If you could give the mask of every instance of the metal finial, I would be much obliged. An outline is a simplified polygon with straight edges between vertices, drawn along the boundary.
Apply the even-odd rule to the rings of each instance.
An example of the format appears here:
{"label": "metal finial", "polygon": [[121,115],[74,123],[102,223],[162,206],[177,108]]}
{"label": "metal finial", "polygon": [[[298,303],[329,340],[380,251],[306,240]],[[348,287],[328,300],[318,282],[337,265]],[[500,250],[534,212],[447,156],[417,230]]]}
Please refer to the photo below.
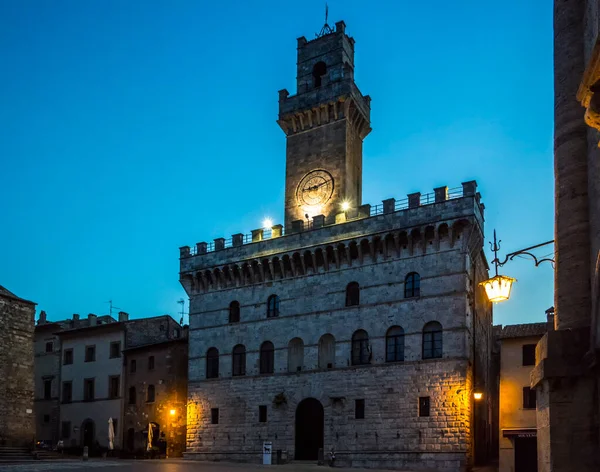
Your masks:
{"label": "metal finial", "polygon": [[334,32],[334,30],[329,26],[328,21],[328,5],[326,2],[325,9],[325,21],[324,25],[320,31],[320,32],[315,35],[318,38],[328,34],[330,34]]}

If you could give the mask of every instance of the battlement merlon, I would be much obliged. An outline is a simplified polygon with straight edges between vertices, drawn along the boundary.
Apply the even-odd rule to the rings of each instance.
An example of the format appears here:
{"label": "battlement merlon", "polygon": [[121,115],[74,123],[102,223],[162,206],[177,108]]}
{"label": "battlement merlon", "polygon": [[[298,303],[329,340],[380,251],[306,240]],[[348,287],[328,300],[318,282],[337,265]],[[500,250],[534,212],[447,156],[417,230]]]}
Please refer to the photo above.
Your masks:
{"label": "battlement merlon", "polygon": [[[180,248],[180,280],[186,290],[188,276],[226,266],[241,267],[253,261],[260,261],[290,252],[302,254],[316,247],[336,246],[343,241],[357,242],[378,237],[384,238],[393,233],[397,245],[404,234],[422,241],[430,237],[438,237],[440,232],[448,231],[451,238],[454,226],[467,222],[474,231],[470,231],[469,244],[483,245],[484,209],[480,194],[476,192],[476,182],[464,182],[459,196],[456,190],[448,191],[448,187],[438,187],[433,194],[422,195],[418,193],[409,194],[407,199],[400,201],[393,199],[384,200],[383,204],[375,206],[363,205],[349,221],[327,225],[318,217],[314,218],[312,229],[302,229],[297,225],[295,231],[282,236],[281,225],[273,227],[271,239],[263,239],[263,229],[255,230],[245,243],[242,234],[234,235],[230,246],[226,246],[224,238],[217,238],[209,251],[205,242],[199,243],[193,252],[188,245]],[[423,249],[427,251],[427,245],[423,243]],[[410,242],[411,246],[421,242]]]}

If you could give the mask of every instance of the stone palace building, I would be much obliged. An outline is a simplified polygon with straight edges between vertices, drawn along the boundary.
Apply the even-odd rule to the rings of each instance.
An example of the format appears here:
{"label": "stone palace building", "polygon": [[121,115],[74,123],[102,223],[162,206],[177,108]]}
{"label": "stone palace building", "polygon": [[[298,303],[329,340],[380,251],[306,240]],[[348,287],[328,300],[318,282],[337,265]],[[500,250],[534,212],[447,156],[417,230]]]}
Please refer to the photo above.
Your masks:
{"label": "stone palace building", "polygon": [[[187,458],[259,461],[264,441],[272,441],[275,457],[292,460],[313,460],[335,448],[337,464],[460,471],[489,453],[491,431],[489,362],[492,328],[492,309],[478,283],[487,278],[488,269],[483,250],[484,207],[474,181],[465,182],[460,189],[436,188],[433,194],[412,193],[404,200],[389,199],[376,206],[362,204],[362,145],[370,129],[370,97],[362,94],[354,81],[354,39],[346,35],[344,22],[338,22],[333,30],[327,26],[315,40],[298,39],[297,94],[279,91],[279,124],[286,136],[285,224],[244,233],[180,248],[180,280],[190,298]],[[473,392],[481,389],[484,399],[476,403]]]}

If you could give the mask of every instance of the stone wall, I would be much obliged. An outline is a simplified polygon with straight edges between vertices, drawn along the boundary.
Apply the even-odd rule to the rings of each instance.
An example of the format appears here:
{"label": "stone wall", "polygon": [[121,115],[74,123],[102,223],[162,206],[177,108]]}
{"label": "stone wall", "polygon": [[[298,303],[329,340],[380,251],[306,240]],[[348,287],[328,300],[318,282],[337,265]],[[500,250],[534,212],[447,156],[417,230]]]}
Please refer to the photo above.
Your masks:
{"label": "stone wall", "polygon": [[[305,398],[315,398],[323,404],[325,429],[324,448],[326,452],[335,447],[337,463],[344,465],[404,468],[434,468],[451,471],[463,470],[467,462],[470,431],[470,401],[467,382],[467,360],[446,359],[442,361],[410,362],[372,366],[357,366],[329,371],[296,373],[270,376],[254,376],[190,383],[188,407],[188,450],[195,459],[234,459],[259,461],[263,441],[273,441],[273,450],[282,449],[285,457],[293,458],[295,413],[297,404]],[[423,395],[431,398],[431,417],[418,417],[418,401]],[[365,399],[365,419],[355,419],[355,399]],[[268,419],[266,423],[258,423],[258,405],[267,405]],[[219,424],[211,424],[210,408],[219,408]],[[273,402],[274,396],[284,393],[287,403],[277,407]]]}
{"label": "stone wall", "polygon": [[33,341],[35,304],[18,298],[8,292],[4,293],[4,289],[0,286],[0,360],[0,380],[0,444],[31,446],[35,436],[35,425],[33,411],[34,389],[34,364]]}

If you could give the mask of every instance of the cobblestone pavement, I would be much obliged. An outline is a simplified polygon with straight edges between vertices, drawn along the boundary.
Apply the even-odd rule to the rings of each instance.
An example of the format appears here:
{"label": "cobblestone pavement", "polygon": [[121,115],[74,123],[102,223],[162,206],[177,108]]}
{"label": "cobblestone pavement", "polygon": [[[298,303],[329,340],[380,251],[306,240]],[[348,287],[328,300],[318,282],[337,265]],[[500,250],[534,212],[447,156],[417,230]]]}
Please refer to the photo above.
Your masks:
{"label": "cobblestone pavement", "polygon": [[[77,460],[59,460],[44,462],[35,462],[15,464],[0,464],[0,472],[27,472],[86,471],[92,469],[99,472],[103,471],[110,472],[227,472],[243,472],[247,471],[258,472],[275,471],[286,472],[325,472],[331,468],[308,464],[299,463],[276,466],[264,466],[252,464],[200,462],[177,460],[134,461],[124,460],[107,460],[98,459],[85,462]],[[349,469],[335,468],[334,470],[341,472],[378,472],[374,469]]]}

